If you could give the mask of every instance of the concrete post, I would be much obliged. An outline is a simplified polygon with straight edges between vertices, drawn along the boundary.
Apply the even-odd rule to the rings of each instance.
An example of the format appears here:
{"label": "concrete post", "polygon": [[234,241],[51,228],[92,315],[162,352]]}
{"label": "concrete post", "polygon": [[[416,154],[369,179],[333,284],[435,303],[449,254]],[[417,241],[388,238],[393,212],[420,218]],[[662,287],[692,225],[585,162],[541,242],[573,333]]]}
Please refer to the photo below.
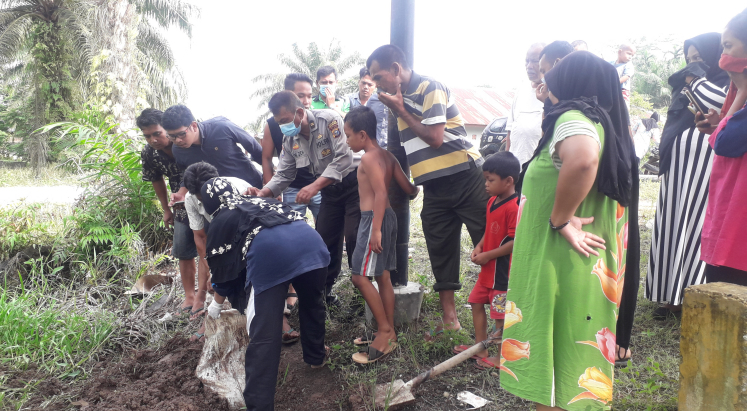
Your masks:
{"label": "concrete post", "polygon": [[683,307],[680,349],[682,358],[680,369],[680,385],[678,410],[683,411],[724,411],[747,410],[747,287],[724,283],[710,283],[686,288]]}

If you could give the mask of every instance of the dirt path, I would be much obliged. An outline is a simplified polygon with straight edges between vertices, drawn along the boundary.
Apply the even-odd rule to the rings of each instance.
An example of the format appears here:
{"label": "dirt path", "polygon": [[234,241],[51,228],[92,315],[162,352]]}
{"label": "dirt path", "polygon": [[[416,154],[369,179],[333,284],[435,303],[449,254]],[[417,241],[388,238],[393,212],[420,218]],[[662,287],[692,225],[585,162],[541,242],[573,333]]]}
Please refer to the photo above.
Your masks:
{"label": "dirt path", "polygon": [[84,188],[75,186],[65,185],[59,186],[50,186],[30,187],[26,186],[0,187],[0,206],[14,203],[23,199],[28,203],[42,203],[71,204],[83,193]]}

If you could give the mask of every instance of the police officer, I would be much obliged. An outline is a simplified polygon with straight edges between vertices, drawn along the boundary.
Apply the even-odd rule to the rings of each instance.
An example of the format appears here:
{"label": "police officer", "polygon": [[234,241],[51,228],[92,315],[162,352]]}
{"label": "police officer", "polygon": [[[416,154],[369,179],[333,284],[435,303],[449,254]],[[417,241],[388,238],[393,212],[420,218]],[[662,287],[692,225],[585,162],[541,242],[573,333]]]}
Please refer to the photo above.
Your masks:
{"label": "police officer", "polygon": [[360,214],[357,175],[356,171],[360,160],[348,146],[343,130],[343,118],[333,110],[306,110],[296,95],[291,91],[282,91],[274,95],[269,102],[269,107],[283,134],[283,146],[276,173],[262,190],[249,190],[252,194],[264,197],[277,197],[295,178],[297,170],[306,168],[314,177],[315,181],[301,189],[296,196],[296,203],[306,203],[320,191],[322,195],[321,205],[316,225],[317,230],[327,246],[330,256],[326,286],[327,305],[339,305],[339,299],[330,291],[341,270],[343,241],[347,244],[348,265],[354,252]]}

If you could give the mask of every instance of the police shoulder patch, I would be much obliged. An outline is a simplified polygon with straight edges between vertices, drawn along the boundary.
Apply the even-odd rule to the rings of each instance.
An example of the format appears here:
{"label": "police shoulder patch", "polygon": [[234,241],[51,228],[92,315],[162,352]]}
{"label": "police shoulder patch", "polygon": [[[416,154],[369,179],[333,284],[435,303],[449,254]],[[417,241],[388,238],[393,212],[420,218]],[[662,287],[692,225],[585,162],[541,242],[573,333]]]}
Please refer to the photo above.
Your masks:
{"label": "police shoulder patch", "polygon": [[295,143],[292,148],[295,150],[299,149],[299,144],[297,143]]}
{"label": "police shoulder patch", "polygon": [[337,120],[333,120],[333,121],[329,123],[328,128],[329,130],[333,132],[339,128]]}

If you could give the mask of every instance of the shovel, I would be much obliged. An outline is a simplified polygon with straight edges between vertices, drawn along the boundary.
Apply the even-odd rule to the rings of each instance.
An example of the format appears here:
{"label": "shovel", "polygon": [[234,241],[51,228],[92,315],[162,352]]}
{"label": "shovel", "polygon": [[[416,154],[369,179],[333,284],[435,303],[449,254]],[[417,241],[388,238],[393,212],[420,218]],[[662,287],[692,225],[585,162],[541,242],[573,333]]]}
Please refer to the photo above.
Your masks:
{"label": "shovel", "polygon": [[489,339],[476,344],[468,349],[422,373],[406,383],[402,380],[396,380],[391,383],[377,385],[375,393],[375,402],[377,406],[383,408],[388,407],[389,410],[394,410],[406,405],[413,404],[416,400],[412,393],[419,385],[428,380],[439,375],[448,370],[472,357],[481,351],[486,349],[495,339]]}

